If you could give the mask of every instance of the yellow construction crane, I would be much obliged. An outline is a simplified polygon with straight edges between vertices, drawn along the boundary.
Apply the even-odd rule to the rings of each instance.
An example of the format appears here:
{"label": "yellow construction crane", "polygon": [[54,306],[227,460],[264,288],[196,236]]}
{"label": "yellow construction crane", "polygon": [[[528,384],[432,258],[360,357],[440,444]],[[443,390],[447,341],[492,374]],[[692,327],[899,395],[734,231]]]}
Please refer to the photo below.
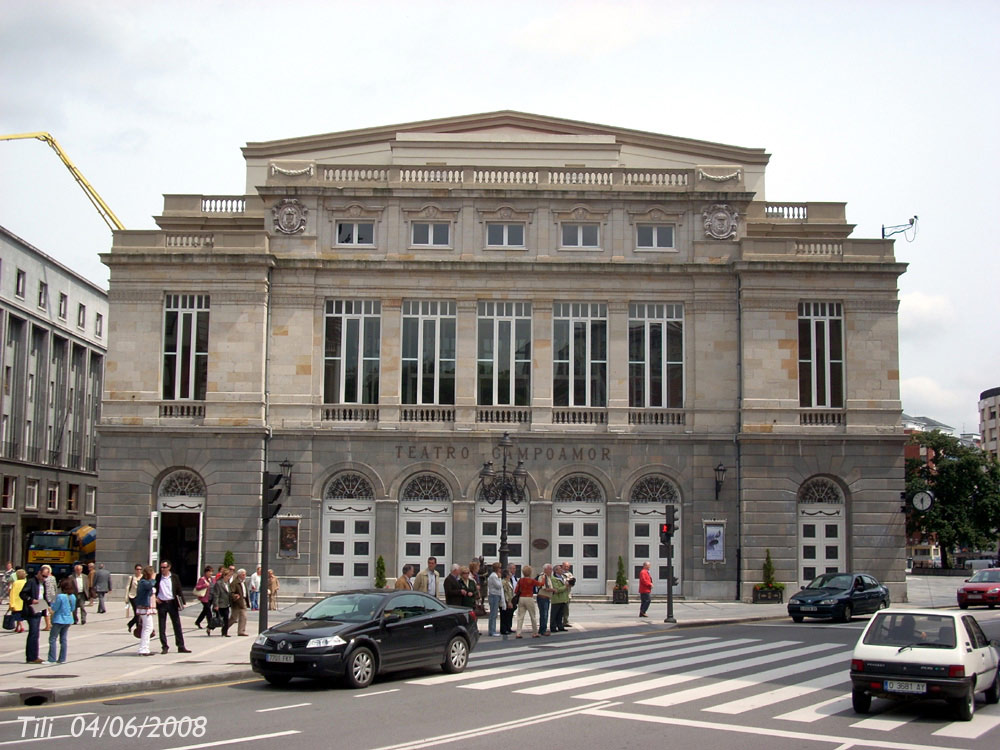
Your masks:
{"label": "yellow construction crane", "polygon": [[36,139],[45,142],[54,150],[100,214],[111,230],[125,230],[124,226],[105,202],[69,158],[52,135],[46,132],[33,132],[17,134],[0,135],[0,140]]}

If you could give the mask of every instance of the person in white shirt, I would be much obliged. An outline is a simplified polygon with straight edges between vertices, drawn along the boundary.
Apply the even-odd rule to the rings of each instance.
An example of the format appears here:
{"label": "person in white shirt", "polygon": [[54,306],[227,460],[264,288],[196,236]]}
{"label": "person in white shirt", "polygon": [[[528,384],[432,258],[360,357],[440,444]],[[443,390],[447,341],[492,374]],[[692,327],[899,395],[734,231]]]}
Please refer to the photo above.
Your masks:
{"label": "person in white shirt", "polygon": [[249,578],[249,594],[251,610],[256,611],[259,609],[259,597],[261,578],[261,568],[259,565],[253,574]]}

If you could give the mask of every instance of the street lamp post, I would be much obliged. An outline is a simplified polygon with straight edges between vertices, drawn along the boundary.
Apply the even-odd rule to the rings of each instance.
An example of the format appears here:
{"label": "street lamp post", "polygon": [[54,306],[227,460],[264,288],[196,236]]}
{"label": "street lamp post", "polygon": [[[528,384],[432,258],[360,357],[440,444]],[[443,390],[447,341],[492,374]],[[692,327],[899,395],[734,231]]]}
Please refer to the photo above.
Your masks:
{"label": "street lamp post", "polygon": [[515,444],[506,431],[498,444],[502,451],[502,462],[499,474],[494,470],[492,461],[485,462],[479,476],[479,496],[492,505],[499,501],[501,505],[501,519],[499,556],[502,569],[506,571],[509,556],[507,520],[507,502],[518,504],[522,501],[527,481],[527,473],[524,467],[524,462],[519,460],[513,471],[508,471],[508,463],[510,452]]}

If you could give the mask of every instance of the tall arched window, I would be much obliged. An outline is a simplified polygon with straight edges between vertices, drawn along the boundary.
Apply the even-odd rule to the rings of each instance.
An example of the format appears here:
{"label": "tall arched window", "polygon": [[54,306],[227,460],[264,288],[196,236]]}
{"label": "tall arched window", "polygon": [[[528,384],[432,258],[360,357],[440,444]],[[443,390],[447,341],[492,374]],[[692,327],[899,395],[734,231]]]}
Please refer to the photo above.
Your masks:
{"label": "tall arched window", "polygon": [[637,587],[639,572],[646,561],[651,562],[651,574],[656,592],[664,593],[668,579],[668,564],[671,558],[669,547],[659,543],[659,525],[665,517],[665,509],[668,504],[675,505],[677,512],[678,524],[673,537],[673,576],[680,581],[681,571],[677,564],[683,557],[680,553],[683,537],[683,531],[680,493],[675,483],[667,477],[659,474],[650,474],[641,478],[632,486],[629,496],[629,574],[633,585]]}
{"label": "tall arched window", "polygon": [[439,572],[447,571],[453,555],[451,542],[452,522],[452,493],[443,479],[435,474],[421,473],[407,480],[401,488],[399,510],[399,546],[398,563],[400,567],[405,564],[413,564],[419,571],[425,567],[427,558],[432,557],[436,558]]}
{"label": "tall arched window", "polygon": [[323,544],[321,568],[323,589],[327,591],[341,590],[347,588],[365,588],[373,585],[375,547],[375,494],[371,483],[367,477],[355,471],[345,471],[337,474],[328,482],[323,493],[322,512]]}

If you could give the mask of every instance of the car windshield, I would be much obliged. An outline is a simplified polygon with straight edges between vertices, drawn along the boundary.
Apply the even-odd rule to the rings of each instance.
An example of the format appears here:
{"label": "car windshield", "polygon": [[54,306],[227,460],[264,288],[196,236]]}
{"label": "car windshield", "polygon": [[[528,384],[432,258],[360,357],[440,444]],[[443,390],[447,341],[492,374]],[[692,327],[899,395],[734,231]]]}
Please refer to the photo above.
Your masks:
{"label": "car windshield", "polygon": [[970,583],[1000,583],[1000,570],[981,570],[972,576],[969,580]]}
{"label": "car windshield", "polygon": [[348,622],[364,622],[374,619],[375,615],[385,598],[376,594],[354,593],[346,593],[332,596],[325,599],[307,610],[303,615],[303,619],[324,619]]}
{"label": "car windshield", "polygon": [[848,574],[825,574],[814,579],[805,587],[808,589],[818,589],[822,588],[844,590],[851,588],[854,579],[852,575]]}
{"label": "car windshield", "polygon": [[951,616],[913,613],[879,613],[874,618],[864,637],[864,644],[882,646],[940,648],[955,648],[956,642],[955,621]]}

